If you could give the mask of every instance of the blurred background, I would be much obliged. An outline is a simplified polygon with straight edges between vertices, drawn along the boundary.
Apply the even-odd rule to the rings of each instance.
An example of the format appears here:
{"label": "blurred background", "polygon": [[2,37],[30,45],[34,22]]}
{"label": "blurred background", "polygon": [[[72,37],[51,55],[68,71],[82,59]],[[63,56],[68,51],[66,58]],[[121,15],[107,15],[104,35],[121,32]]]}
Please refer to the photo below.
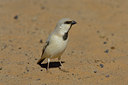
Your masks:
{"label": "blurred background", "polygon": [[[0,85],[60,85],[104,85],[128,85],[128,61],[127,63],[128,55],[128,11],[128,0],[0,0]],[[41,55],[42,49],[48,36],[54,29],[57,22],[62,18],[70,18],[78,22],[73,26],[70,32],[69,37],[70,37],[69,41],[68,46],[65,52],[62,56],[62,61],[64,61],[63,65],[66,72],[61,71],[57,68],[50,68],[50,73],[47,73],[45,68],[43,68],[36,64]],[[56,62],[56,59],[51,60]]]}

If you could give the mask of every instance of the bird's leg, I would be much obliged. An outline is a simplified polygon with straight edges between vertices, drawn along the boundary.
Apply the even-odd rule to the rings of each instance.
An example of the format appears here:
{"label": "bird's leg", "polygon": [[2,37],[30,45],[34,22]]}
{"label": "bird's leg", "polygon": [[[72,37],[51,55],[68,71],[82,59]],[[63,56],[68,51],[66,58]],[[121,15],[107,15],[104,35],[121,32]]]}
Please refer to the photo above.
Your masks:
{"label": "bird's leg", "polygon": [[63,67],[63,66],[61,62],[61,57],[59,57],[58,60],[61,66]]}
{"label": "bird's leg", "polygon": [[48,58],[47,70],[48,71],[49,70],[50,58]]}
{"label": "bird's leg", "polygon": [[60,57],[59,56],[58,60],[60,63],[61,67],[59,67],[60,70],[64,72],[69,72],[67,71],[64,69],[63,70],[63,66],[60,59],[62,58]]}

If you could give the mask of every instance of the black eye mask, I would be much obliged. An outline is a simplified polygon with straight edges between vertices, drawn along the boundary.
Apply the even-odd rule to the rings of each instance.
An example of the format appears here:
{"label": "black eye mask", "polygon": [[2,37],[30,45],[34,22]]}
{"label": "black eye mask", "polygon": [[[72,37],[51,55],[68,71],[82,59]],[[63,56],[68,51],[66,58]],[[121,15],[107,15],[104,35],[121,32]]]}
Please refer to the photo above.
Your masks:
{"label": "black eye mask", "polygon": [[65,24],[72,24],[72,21],[67,21],[65,22],[63,23]]}
{"label": "black eye mask", "polygon": [[76,21],[67,21],[63,23],[65,24],[69,24],[73,25],[77,23]]}

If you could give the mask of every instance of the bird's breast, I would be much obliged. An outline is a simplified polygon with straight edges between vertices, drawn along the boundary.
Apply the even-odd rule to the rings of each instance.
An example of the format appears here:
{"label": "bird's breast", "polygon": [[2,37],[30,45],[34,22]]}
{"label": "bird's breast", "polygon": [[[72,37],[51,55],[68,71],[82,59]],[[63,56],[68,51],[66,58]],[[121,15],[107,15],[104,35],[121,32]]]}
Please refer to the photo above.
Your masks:
{"label": "bird's breast", "polygon": [[50,43],[46,50],[47,53],[51,55],[49,56],[54,56],[61,55],[64,51],[67,45],[68,39],[67,40],[63,40],[63,37],[55,35],[53,35],[50,39]]}

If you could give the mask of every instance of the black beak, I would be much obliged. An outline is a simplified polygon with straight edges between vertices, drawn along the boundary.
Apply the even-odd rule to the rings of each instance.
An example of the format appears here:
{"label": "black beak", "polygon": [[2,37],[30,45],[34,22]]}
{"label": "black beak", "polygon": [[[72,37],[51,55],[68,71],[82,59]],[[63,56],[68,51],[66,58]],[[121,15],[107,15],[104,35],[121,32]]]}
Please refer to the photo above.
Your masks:
{"label": "black beak", "polygon": [[71,24],[73,25],[77,23],[76,21],[72,21]]}

